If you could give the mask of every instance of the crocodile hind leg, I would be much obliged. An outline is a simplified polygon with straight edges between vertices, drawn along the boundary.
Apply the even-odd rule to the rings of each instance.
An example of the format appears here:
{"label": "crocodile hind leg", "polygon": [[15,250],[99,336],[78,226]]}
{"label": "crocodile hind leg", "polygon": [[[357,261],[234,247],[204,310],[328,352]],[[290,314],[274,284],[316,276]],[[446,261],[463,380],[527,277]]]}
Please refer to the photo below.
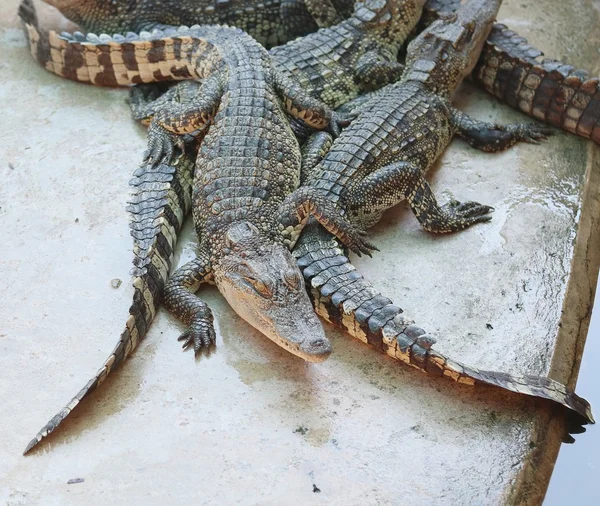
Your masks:
{"label": "crocodile hind leg", "polygon": [[452,109],[451,114],[451,120],[457,130],[457,134],[468,142],[474,148],[487,152],[498,152],[509,148],[518,142],[526,142],[536,144],[541,140],[546,140],[548,136],[553,134],[553,129],[549,127],[533,123],[523,124],[512,124],[504,125],[488,123],[477,120],[456,109]]}
{"label": "crocodile hind leg", "polygon": [[346,198],[346,208],[355,221],[366,227],[376,222],[383,211],[406,199],[419,222],[428,231],[436,233],[446,233],[458,231],[477,223],[488,221],[492,218],[488,215],[494,208],[474,202],[461,203],[456,201],[440,206],[421,170],[417,167],[405,162],[398,162],[383,167],[365,178],[361,183],[351,190]]}
{"label": "crocodile hind leg", "polygon": [[187,330],[179,336],[178,341],[184,341],[183,348],[187,348],[193,344],[195,353],[214,344],[216,339],[213,323],[213,315],[208,305],[195,295],[201,284],[206,283],[212,280],[212,269],[206,253],[202,252],[196,258],[178,269],[169,279],[164,290],[163,302],[168,311],[188,326]]}
{"label": "crocodile hind leg", "polygon": [[330,0],[304,0],[305,7],[311,15],[317,24],[319,28],[328,27],[343,21],[343,15],[338,11]]}

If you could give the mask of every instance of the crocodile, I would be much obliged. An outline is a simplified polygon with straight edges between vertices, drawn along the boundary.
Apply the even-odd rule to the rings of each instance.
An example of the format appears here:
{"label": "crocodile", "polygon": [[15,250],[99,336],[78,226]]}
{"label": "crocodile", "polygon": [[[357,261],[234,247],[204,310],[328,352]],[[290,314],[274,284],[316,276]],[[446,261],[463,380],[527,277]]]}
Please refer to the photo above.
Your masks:
{"label": "crocodile", "polygon": [[244,30],[265,46],[279,45],[298,37],[314,31],[319,27],[331,25],[349,16],[352,11],[353,0],[153,0],[43,0],[48,4],[56,8],[67,18],[87,31],[95,33],[118,33],[150,31],[156,28],[163,29],[167,26],[177,25],[209,24],[232,25]]}
{"label": "crocodile", "polygon": [[[276,69],[298,81],[305,91],[333,108],[337,107],[366,91],[378,88],[399,79],[403,67],[397,61],[398,51],[420,19],[425,0],[357,0],[352,16],[340,23],[270,50]],[[130,43],[150,38],[150,33],[119,35],[68,33],[59,34],[53,31],[45,31],[40,27],[31,0],[24,0],[19,11],[27,32],[32,56],[50,72],[75,81],[110,86],[156,82],[155,73],[160,71],[157,65],[144,60],[154,58],[158,48],[150,52],[132,53]],[[174,39],[162,51],[178,50],[180,31],[175,27],[166,27],[163,32]],[[189,79],[189,75],[172,75],[173,79]],[[184,32],[188,27],[180,27]],[[140,73],[138,67],[146,71]]]}
{"label": "crocodile", "polygon": [[[378,221],[383,211],[405,199],[420,223],[428,231],[439,233],[453,232],[489,219],[490,207],[473,202],[461,203],[454,201],[440,207],[424,176],[425,171],[441,153],[454,135],[458,134],[475,148],[491,152],[505,149],[519,141],[537,142],[551,133],[550,128],[532,125],[494,125],[475,120],[453,107],[450,100],[454,91],[472,69],[500,5],[500,0],[470,0],[453,16],[436,21],[408,45],[406,70],[401,80],[384,88],[357,108],[358,116],[333,143],[327,135],[318,134],[310,139],[305,148],[303,173],[307,176],[297,193],[304,193],[308,186],[330,199],[343,210],[348,219],[362,228],[366,228]],[[314,306],[318,314],[347,332],[398,360],[435,376],[443,376],[468,385],[487,384],[518,393],[546,399],[564,407],[576,424],[594,423],[589,404],[563,385],[549,378],[529,376],[518,377],[497,372],[481,371],[455,362],[433,349],[434,339],[402,314],[402,310],[376,291],[351,265],[338,242],[311,219],[296,244],[294,252],[311,292]]]}
{"label": "crocodile", "polygon": [[[103,42],[99,40],[99,38],[96,38],[95,41],[98,42]],[[104,41],[106,41],[106,37],[103,37]],[[40,32],[38,30],[38,37]],[[161,174],[161,177],[165,175],[163,174]],[[34,26],[33,24],[30,26]],[[42,54],[40,53],[38,52],[38,54]],[[38,40],[40,40],[39,37]],[[139,202],[136,203],[139,204]],[[166,226],[165,224],[164,226]],[[147,262],[147,259],[146,260]]]}
{"label": "crocodile", "polygon": [[[154,74],[157,80],[184,75],[203,79],[202,93],[194,98],[195,109],[184,113],[174,112],[154,118],[149,130],[149,145],[159,144],[173,132],[181,134],[209,127],[204,135],[194,171],[192,205],[195,226],[200,239],[198,257],[175,272],[165,288],[164,305],[190,326],[181,338],[196,349],[215,343],[211,312],[207,305],[187,290],[204,282],[214,282],[236,312],[279,345],[309,361],[323,361],[332,350],[308,298],[302,276],[279,230],[293,228],[305,214],[313,216],[352,250],[368,252],[371,248],[360,230],[346,221],[328,201],[307,197],[284,201],[285,196],[298,186],[300,178],[300,148],[289,126],[286,113],[301,118],[312,127],[330,129],[335,135],[345,122],[320,102],[304,93],[299,86],[273,67],[267,51],[240,29],[207,26],[188,29],[185,33],[179,32],[180,45],[171,52],[165,46],[171,39],[158,32],[147,40],[130,43],[131,54],[154,54],[153,58],[146,57],[147,66],[138,66],[138,73],[148,72],[154,64],[160,70]],[[39,431],[26,448],[26,454],[58,426],[86,396],[104,380],[109,373],[131,353],[154,315],[156,307],[154,288],[151,284],[153,270],[148,270],[148,286],[139,288],[126,327],[115,350],[99,371],[73,399]],[[153,158],[152,167],[159,166],[161,160]],[[162,60],[157,57],[156,48],[161,48]]]}

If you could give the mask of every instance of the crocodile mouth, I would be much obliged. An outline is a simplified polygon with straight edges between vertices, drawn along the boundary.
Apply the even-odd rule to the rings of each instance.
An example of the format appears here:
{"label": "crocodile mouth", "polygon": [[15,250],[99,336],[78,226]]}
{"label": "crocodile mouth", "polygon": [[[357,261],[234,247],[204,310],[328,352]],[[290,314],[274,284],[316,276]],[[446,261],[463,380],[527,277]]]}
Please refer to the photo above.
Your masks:
{"label": "crocodile mouth", "polygon": [[[294,340],[286,338],[277,333],[276,335],[265,334],[274,342],[294,355],[308,362],[317,363],[325,361],[330,356],[332,349],[329,339],[324,335],[320,337],[308,337],[299,343]],[[322,327],[320,332],[323,332]],[[264,333],[264,326],[262,330]]]}
{"label": "crocodile mouth", "polygon": [[[332,351],[331,343],[326,336],[322,325],[306,297],[307,308],[304,304],[295,304],[294,306],[276,307],[271,308],[267,311],[254,312],[250,314],[246,313],[243,317],[258,330],[279,346],[308,362],[316,363],[325,361],[330,355]],[[308,315],[306,309],[311,310]]]}

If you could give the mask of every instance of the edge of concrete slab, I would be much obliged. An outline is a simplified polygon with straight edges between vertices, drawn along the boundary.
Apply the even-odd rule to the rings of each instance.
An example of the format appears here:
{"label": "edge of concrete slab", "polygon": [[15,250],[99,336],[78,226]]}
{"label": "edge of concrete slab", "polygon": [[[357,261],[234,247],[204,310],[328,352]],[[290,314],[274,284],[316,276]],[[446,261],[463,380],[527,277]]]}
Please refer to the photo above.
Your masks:
{"label": "edge of concrete slab", "polygon": [[[586,170],[580,221],[576,238],[570,274],[564,299],[558,333],[549,376],[565,384],[574,389],[576,384],[593,308],[600,264],[600,164],[599,147],[589,142],[587,149],[588,162]],[[505,502],[512,505],[539,505],[543,502],[560,448],[565,428],[565,417],[556,410],[549,410],[545,416],[539,415],[533,433],[537,435],[539,442],[528,455],[527,459]]]}

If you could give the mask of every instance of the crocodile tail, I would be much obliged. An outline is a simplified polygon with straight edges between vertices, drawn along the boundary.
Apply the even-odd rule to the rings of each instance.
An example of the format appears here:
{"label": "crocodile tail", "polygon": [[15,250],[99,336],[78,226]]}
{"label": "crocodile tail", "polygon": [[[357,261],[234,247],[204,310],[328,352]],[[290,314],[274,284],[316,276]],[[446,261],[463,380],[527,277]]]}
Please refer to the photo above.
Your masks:
{"label": "crocodile tail", "polygon": [[145,276],[152,264],[160,275],[156,282],[163,282],[171,266],[175,245],[184,220],[191,209],[192,184],[196,150],[195,145],[186,147],[186,152],[176,158],[171,165],[159,164],[154,167],[148,164],[137,169],[130,184],[133,188],[133,193],[127,208],[131,215],[130,232],[134,240],[134,265],[131,274],[135,276]]}
{"label": "crocodile tail", "polygon": [[133,299],[125,329],[109,357],[98,371],[69,403],[44,426],[30,442],[24,452],[25,455],[59,426],[62,422],[84,398],[101,384],[111,372],[129,356],[146,333],[155,316],[161,295],[172,263],[174,247],[185,216],[191,208],[191,186],[195,154],[195,148],[190,147],[187,152],[176,158],[172,166],[159,165],[156,169],[151,170],[145,167],[139,168],[131,183],[134,189],[129,208],[132,214],[131,233],[134,238]]}
{"label": "crocodile tail", "polygon": [[516,393],[549,400],[564,407],[575,424],[571,430],[577,433],[579,425],[594,423],[589,403],[561,384],[549,378],[530,376],[516,376],[498,372],[480,370],[465,366],[439,353],[432,348],[435,340],[408,318],[402,315],[402,309],[394,305],[391,300],[383,296],[357,272],[344,253],[336,239],[315,223],[311,221],[305,228],[293,253],[311,290],[310,295],[317,313],[330,322],[356,338],[375,347],[395,359],[434,376],[445,377],[462,384],[471,385],[482,384],[494,386]]}
{"label": "crocodile tail", "polygon": [[[207,60],[210,53],[215,51],[214,45],[196,34],[199,26],[190,28],[183,26],[176,28],[148,32],[108,35],[83,34],[79,32],[71,34],[44,30],[39,26],[33,5],[30,0],[24,0],[19,10],[19,14],[24,24],[31,54],[36,61],[49,71],[70,80],[102,86],[129,86],[134,84],[187,79],[205,76],[198,73],[204,68],[207,72],[209,64],[197,65],[201,61]],[[220,27],[220,30],[242,31]]]}
{"label": "crocodile tail", "polygon": [[598,77],[590,77],[586,71],[567,65],[555,60],[537,60],[542,53],[528,44],[526,40],[502,25],[496,23],[472,75],[474,81],[489,93],[530,116],[600,144],[600,89]]}
{"label": "crocodile tail", "polygon": [[147,276],[134,279],[135,290],[132,304],[126,324],[125,329],[122,333],[117,344],[103,365],[79,392],[72,398],[70,402],[45,425],[28,444],[23,454],[25,455],[36,446],[62,423],[83,399],[100,385],[112,371],[118,367],[132,352],[136,347],[139,341],[144,335],[154,316],[156,309],[157,287],[147,282],[147,278],[151,277],[149,272]]}

